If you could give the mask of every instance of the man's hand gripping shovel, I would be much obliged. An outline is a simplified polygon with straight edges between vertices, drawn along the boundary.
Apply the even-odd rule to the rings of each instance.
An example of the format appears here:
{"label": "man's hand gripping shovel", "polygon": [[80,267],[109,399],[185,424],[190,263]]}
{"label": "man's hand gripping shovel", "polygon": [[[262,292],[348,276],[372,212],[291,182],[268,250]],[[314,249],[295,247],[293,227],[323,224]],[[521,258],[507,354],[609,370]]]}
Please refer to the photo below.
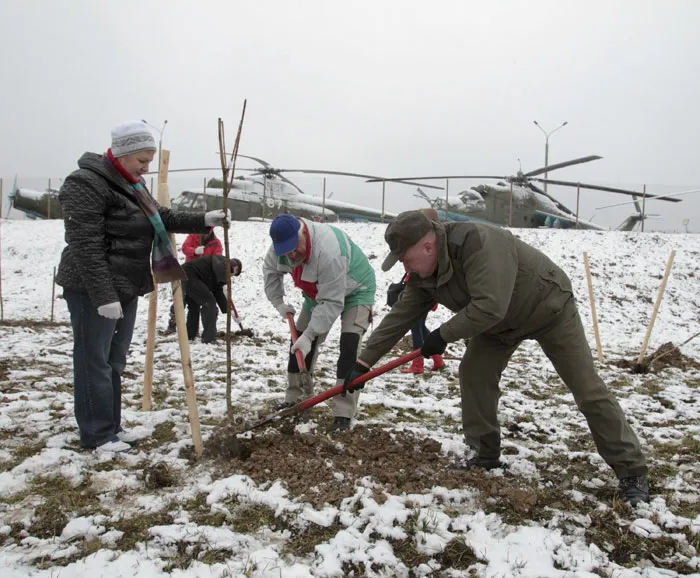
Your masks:
{"label": "man's hand gripping shovel", "polygon": [[[295,353],[299,370],[300,388],[306,395],[310,395],[313,391],[313,385],[312,378],[306,366],[304,355],[301,350],[297,349]],[[296,342],[299,337],[294,321],[292,313],[287,313],[287,318],[292,338],[292,343]]]}
{"label": "man's hand gripping shovel", "polygon": [[[300,402],[293,406],[270,415],[248,426],[239,433],[243,433],[262,426],[268,424],[293,416],[329,399],[344,392],[344,384],[339,384],[317,395]],[[349,384],[349,388],[362,384],[374,378],[411,361],[421,355],[421,350],[417,349],[375,369],[371,370],[355,379]]]}

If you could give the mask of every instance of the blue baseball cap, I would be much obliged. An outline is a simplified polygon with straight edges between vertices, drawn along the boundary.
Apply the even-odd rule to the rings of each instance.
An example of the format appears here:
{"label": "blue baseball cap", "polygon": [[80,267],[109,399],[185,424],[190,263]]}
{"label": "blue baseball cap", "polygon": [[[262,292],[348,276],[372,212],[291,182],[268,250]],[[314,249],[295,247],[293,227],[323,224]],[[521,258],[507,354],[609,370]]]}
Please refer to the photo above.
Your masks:
{"label": "blue baseball cap", "polygon": [[274,250],[278,257],[291,252],[297,248],[299,231],[301,224],[297,218],[289,214],[281,214],[272,221],[269,233],[273,241]]}

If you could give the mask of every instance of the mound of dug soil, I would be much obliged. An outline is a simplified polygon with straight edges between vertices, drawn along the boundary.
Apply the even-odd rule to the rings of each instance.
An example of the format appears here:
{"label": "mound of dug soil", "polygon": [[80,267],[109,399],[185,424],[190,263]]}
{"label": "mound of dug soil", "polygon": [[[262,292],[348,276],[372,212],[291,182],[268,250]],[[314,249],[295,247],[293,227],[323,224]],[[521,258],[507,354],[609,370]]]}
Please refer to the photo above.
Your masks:
{"label": "mound of dug soil", "polygon": [[651,372],[655,373],[669,367],[673,367],[686,371],[692,369],[700,369],[700,363],[694,359],[683,354],[678,347],[674,346],[672,342],[667,342],[659,347],[656,351],[643,358],[642,363],[637,363],[636,359],[632,360],[621,359],[614,363],[617,366],[624,369],[629,369],[633,373],[640,373],[645,374]]}
{"label": "mound of dug soil", "polygon": [[443,455],[440,443],[433,439],[417,437],[409,432],[360,425],[349,431],[330,435],[293,432],[283,425],[280,429],[268,428],[248,439],[236,438],[238,427],[234,424],[221,424],[205,445],[205,456],[215,460],[222,476],[238,473],[246,474],[259,483],[282,480],[292,495],[319,507],[327,503],[337,505],[344,499],[354,495],[354,489],[364,477],[381,486],[373,491],[375,500],[383,502],[382,489],[393,494],[410,493],[423,493],[438,485],[450,489],[471,487],[490,497],[497,497],[519,512],[530,510],[538,500],[536,494],[513,477],[490,477],[481,470],[466,471],[454,468],[454,461]]}

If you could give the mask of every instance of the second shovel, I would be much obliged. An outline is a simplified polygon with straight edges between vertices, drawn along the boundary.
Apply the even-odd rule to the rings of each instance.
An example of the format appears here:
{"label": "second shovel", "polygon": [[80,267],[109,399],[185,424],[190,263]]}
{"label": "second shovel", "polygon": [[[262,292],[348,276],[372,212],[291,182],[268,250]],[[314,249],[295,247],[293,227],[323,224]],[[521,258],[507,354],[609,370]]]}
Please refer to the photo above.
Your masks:
{"label": "second shovel", "polygon": [[[302,351],[298,350],[295,353],[299,370],[299,385],[303,392],[305,397],[313,395],[313,383],[311,375],[306,365],[305,359]],[[288,313],[287,317],[292,337],[292,343],[296,342],[299,336],[295,325],[292,313]],[[307,421],[310,416],[309,416],[308,412],[300,418]]]}

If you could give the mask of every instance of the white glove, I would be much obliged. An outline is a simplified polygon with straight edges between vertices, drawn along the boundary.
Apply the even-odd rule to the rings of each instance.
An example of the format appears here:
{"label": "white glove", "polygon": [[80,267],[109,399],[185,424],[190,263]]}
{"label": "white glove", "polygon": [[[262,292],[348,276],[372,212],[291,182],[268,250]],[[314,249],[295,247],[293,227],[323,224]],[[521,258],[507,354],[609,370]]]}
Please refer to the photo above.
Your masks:
{"label": "white glove", "polygon": [[294,354],[297,350],[301,351],[304,358],[307,356],[311,349],[312,345],[312,340],[307,336],[303,333],[294,343],[291,348],[291,353]]}
{"label": "white glove", "polygon": [[123,318],[123,314],[121,305],[119,301],[103,305],[102,305],[97,308],[98,314],[106,318],[111,319],[116,319]]}
{"label": "white glove", "polygon": [[287,314],[290,313],[293,315],[295,314],[295,308],[291,305],[283,302],[275,306],[278,311],[283,318],[283,319],[287,320]]}
{"label": "white glove", "polygon": [[227,209],[225,215],[223,209],[219,209],[207,212],[206,211],[204,218],[204,222],[205,226],[212,227],[223,226],[225,221],[230,225],[231,219],[231,211]]}
{"label": "white glove", "polygon": [[194,254],[198,255],[202,255],[204,251],[204,246],[199,246],[195,248],[194,253]]}

